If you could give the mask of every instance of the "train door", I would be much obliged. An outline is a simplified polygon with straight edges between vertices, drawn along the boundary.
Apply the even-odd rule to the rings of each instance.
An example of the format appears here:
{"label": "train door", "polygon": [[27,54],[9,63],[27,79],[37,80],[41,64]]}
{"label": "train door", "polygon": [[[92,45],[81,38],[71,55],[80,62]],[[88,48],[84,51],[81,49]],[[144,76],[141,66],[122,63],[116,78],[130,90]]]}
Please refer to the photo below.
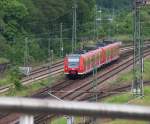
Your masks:
{"label": "train door", "polygon": [[84,63],[85,73],[88,69],[88,63],[87,62],[88,60],[85,56],[83,57]]}
{"label": "train door", "polygon": [[106,63],[109,63],[111,60],[111,53],[110,49],[111,51],[110,47],[110,46],[106,48]]}
{"label": "train door", "polygon": [[112,61],[114,57],[113,53],[113,49],[114,47],[115,46],[111,45],[110,50],[111,51],[110,60]]}
{"label": "train door", "polygon": [[86,64],[87,70],[85,71],[89,72],[91,65],[91,59],[89,54],[87,55],[86,56]]}
{"label": "train door", "polygon": [[101,65],[105,64],[106,60],[106,52],[105,48],[101,48],[101,52],[100,57]]}
{"label": "train door", "polygon": [[79,69],[79,73],[82,73],[82,75],[85,71],[85,66],[84,57],[82,56],[80,56],[80,62]]}
{"label": "train door", "polygon": [[100,67],[101,63],[101,49],[99,49],[98,54],[98,64]]}

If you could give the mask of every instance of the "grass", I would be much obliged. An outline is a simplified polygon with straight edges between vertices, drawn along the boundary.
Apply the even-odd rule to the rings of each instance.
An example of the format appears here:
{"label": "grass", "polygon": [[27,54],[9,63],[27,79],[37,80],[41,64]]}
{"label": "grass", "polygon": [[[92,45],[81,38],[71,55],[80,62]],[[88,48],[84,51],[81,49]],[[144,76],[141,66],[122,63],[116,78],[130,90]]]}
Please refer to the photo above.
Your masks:
{"label": "grass", "polygon": [[116,84],[121,83],[131,82],[133,78],[133,75],[131,70],[130,72],[121,74],[120,75],[116,80],[115,83],[118,83]]}
{"label": "grass", "polygon": [[[121,83],[122,84],[127,83],[131,83],[133,78],[133,72],[132,71],[128,71],[130,72],[120,74],[118,78],[114,81],[112,81],[112,84],[117,85]],[[150,73],[149,75],[150,71],[150,59],[146,59],[144,63],[144,75],[143,73],[144,80],[150,80]]]}
{"label": "grass", "polygon": [[117,103],[121,104],[129,101],[132,97],[129,97],[132,95],[128,94],[121,94],[123,95],[118,95],[111,97],[106,98],[104,101],[104,102],[113,103]]}
{"label": "grass", "polygon": [[[150,87],[147,87],[144,89],[145,93],[145,97],[142,99],[138,99],[132,100],[133,98],[131,94],[130,93],[117,95],[112,97],[107,98],[103,101],[105,102],[110,103],[118,103],[122,104],[127,103],[130,101],[131,101],[133,102],[129,102],[133,104],[146,105],[150,105],[150,95],[149,97],[150,91]],[[12,88],[8,93],[2,95],[11,96],[26,96],[31,94],[38,90],[47,86],[51,84],[57,80],[55,78],[51,78],[49,83],[48,79],[36,82],[36,83],[29,86],[22,87],[22,89],[18,91],[18,90]],[[117,84],[121,82],[131,82],[132,78],[132,71],[128,72],[130,73],[121,74],[120,77],[113,83]],[[131,123],[140,124],[147,124],[147,122],[141,121],[131,121],[117,119],[107,123],[108,124],[126,124],[124,123],[133,124]],[[144,70],[144,79],[149,80],[150,80],[150,74],[149,76],[150,68],[150,59],[148,59],[145,61]],[[61,124],[65,124],[67,123],[65,118],[58,118],[52,122],[50,123],[52,124],[56,124],[60,123]],[[0,80],[0,84],[3,85],[8,83],[8,81],[9,77],[8,77],[5,79]],[[58,78],[62,78],[62,76]]]}
{"label": "grass", "polygon": [[[104,103],[113,103],[117,104],[115,103],[119,104],[117,103],[122,104],[132,104],[148,106],[150,105],[150,86],[148,86],[144,88],[144,95],[146,95],[142,98],[136,98],[131,95],[131,93],[121,94],[111,97],[104,99]],[[150,124],[146,121],[142,121],[130,120],[119,119],[116,119],[112,120],[106,123],[107,124],[134,124],[132,123],[137,124]]]}
{"label": "grass", "polygon": [[27,86],[23,86],[20,90],[17,90],[13,87],[7,92],[3,94],[0,95],[7,96],[28,96],[34,93],[40,89],[45,87],[48,86],[52,85],[54,82],[57,82],[55,81],[59,79],[53,78],[52,77],[49,79],[47,79],[39,81]]}
{"label": "grass", "polygon": [[48,86],[49,82],[48,84],[48,80],[42,80],[44,81],[40,81],[35,84],[33,84],[29,86],[24,86],[19,90],[17,90],[13,87],[4,95],[8,96],[25,96],[29,95],[33,93],[39,89],[43,88],[47,86]]}
{"label": "grass", "polygon": [[[125,95],[125,93],[118,95],[114,95],[116,96],[106,98],[103,102],[108,103],[126,104],[128,103],[131,104],[146,105],[150,105],[150,87],[147,87],[144,89],[145,97],[141,99],[135,99],[130,92],[126,93]],[[112,82],[117,85],[119,84],[117,83],[121,83],[132,82],[132,77],[133,79],[132,72],[131,70],[130,72],[124,73],[119,76],[116,81]],[[126,120],[116,119],[106,123],[104,124],[127,124],[125,123],[132,124],[148,124],[148,122],[142,121],[132,121]],[[146,80],[150,80],[150,74],[149,76],[150,70],[150,59],[147,59],[144,64],[144,79]]]}
{"label": "grass", "polygon": [[63,117],[59,118],[58,118],[53,121],[50,123],[48,124],[67,124],[67,119]]}
{"label": "grass", "polygon": [[128,121],[128,120],[117,119],[111,122],[107,122],[107,124],[150,124],[148,122],[142,121],[138,121],[132,120]]}
{"label": "grass", "polygon": [[[121,94],[110,97],[107,98],[102,101],[105,103],[112,103],[119,104],[117,103],[122,104],[133,104],[140,105],[149,106],[150,104],[150,86],[148,86],[144,88],[144,97],[142,98],[136,98],[129,92],[125,94]],[[132,123],[137,124],[149,124],[149,122],[145,121],[128,120],[119,119],[115,119],[110,121],[104,124],[134,124]],[[128,73],[122,74],[117,80],[115,83],[117,82],[118,85],[118,82],[131,82],[132,80],[132,73],[131,71]],[[145,64],[144,67],[144,79],[146,80],[150,80],[150,59],[147,59],[144,64]]]}
{"label": "grass", "polygon": [[145,61],[144,66],[144,79],[149,80],[150,80],[150,59],[149,59]]}
{"label": "grass", "polygon": [[4,86],[10,84],[9,75],[5,76],[5,78],[0,79],[0,86]]}

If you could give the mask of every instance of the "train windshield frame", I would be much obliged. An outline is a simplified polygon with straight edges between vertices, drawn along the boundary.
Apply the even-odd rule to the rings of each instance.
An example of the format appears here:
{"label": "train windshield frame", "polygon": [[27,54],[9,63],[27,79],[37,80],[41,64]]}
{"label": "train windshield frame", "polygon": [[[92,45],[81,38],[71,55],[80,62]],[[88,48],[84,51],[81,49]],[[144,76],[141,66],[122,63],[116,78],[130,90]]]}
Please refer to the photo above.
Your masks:
{"label": "train windshield frame", "polygon": [[75,68],[79,66],[80,56],[69,56],[68,59],[68,67],[71,68]]}

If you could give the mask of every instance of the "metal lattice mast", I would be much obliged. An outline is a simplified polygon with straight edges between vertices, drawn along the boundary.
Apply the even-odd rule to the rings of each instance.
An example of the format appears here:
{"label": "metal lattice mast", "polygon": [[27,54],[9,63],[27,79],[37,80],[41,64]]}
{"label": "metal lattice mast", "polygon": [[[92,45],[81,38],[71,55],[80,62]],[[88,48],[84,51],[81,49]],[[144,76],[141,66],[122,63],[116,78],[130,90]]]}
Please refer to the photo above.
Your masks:
{"label": "metal lattice mast", "polygon": [[48,70],[48,81],[50,89],[49,92],[51,92],[51,84],[50,86],[51,82],[51,69],[52,63],[51,50],[51,39],[49,37],[48,42],[48,63],[49,61]]}
{"label": "metal lattice mast", "polygon": [[97,95],[97,66],[95,64],[93,71],[93,83],[92,81],[93,85],[93,98],[94,96],[93,101],[94,99],[97,103],[98,96]]}
{"label": "metal lattice mast", "polygon": [[73,11],[73,20],[72,33],[72,53],[75,49],[76,50],[77,34],[77,5],[76,0],[74,0]]}
{"label": "metal lattice mast", "polygon": [[28,67],[29,65],[29,53],[28,42],[28,38],[26,36],[25,40],[25,44],[24,57],[24,67]]}
{"label": "metal lattice mast", "polygon": [[[93,82],[92,86],[93,84],[93,97],[92,101],[96,101],[96,103],[98,99],[97,90],[97,68],[96,63],[93,70],[93,79],[92,84]],[[98,120],[94,117],[95,118],[91,118],[91,124],[96,124],[97,123],[96,120]],[[95,59],[96,59],[96,58],[95,57]]]}
{"label": "metal lattice mast", "polygon": [[63,33],[62,28],[63,30],[63,23],[60,23],[60,57],[63,57],[63,53],[64,55],[63,51],[64,51],[63,38],[62,39],[63,34],[61,33]]}
{"label": "metal lattice mast", "polygon": [[133,81],[132,90],[133,94],[138,96],[142,96],[144,95],[143,90],[143,48],[141,36],[141,30],[140,15],[140,10],[141,4],[144,2],[141,0],[134,0],[134,12],[133,10],[134,14],[134,59],[133,74],[134,77]]}
{"label": "metal lattice mast", "polygon": [[94,12],[94,36],[93,40],[96,40],[97,36],[97,5],[95,5]]}

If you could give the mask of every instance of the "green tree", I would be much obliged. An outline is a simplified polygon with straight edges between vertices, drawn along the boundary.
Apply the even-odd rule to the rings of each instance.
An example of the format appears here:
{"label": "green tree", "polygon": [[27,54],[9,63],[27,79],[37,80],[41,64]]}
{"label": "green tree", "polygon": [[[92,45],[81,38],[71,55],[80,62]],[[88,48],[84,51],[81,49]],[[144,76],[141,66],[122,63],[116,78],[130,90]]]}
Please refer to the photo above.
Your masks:
{"label": "green tree", "polygon": [[14,86],[17,90],[20,90],[22,86],[21,81],[21,75],[19,71],[18,67],[13,67],[10,71],[10,82],[12,82]]}

